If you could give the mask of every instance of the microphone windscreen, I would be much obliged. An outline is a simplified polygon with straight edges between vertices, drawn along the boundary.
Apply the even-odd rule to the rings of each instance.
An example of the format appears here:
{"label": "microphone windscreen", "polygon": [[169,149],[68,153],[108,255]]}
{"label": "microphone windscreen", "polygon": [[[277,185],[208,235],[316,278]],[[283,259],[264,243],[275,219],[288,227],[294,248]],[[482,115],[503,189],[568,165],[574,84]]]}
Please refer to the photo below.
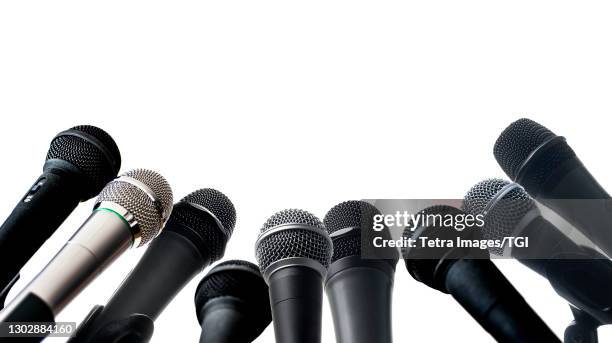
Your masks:
{"label": "microphone windscreen", "polygon": [[193,192],[186,196],[174,206],[169,220],[165,228],[167,230],[177,232],[188,238],[200,251],[204,256],[209,255],[212,262],[216,261],[222,257],[224,253],[226,245],[233,232],[236,221],[236,212],[233,204],[227,196],[217,190],[209,188],[205,188]]}
{"label": "microphone windscreen", "polygon": [[60,133],[52,140],[46,157],[46,161],[55,160],[61,160],[69,163],[77,168],[87,180],[87,184],[83,184],[85,194],[83,199],[88,199],[96,194],[109,182],[117,176],[121,163],[121,158],[119,150],[115,142],[110,135],[103,130],[97,127],[88,125],[80,125]]}
{"label": "microphone windscreen", "polygon": [[263,226],[256,244],[256,255],[260,268],[262,272],[273,263],[285,259],[298,257],[311,259],[317,261],[326,268],[329,266],[332,254],[332,245],[329,236],[325,230],[323,223],[314,215],[306,211],[298,209],[286,209],[275,214],[266,221]]}
{"label": "microphone windscreen", "polygon": [[196,314],[200,323],[202,323],[204,313],[203,309],[211,300],[226,297],[231,297],[240,300],[246,307],[242,309],[249,315],[248,327],[242,329],[252,331],[254,337],[258,336],[270,323],[272,319],[269,297],[268,287],[261,274],[257,265],[247,261],[237,260],[232,260],[223,262],[212,268],[199,284],[196,290],[195,297]]}
{"label": "microphone windscreen", "polygon": [[101,192],[96,202],[96,207],[103,202],[111,202],[119,205],[128,211],[135,217],[140,233],[140,246],[144,245],[157,236],[157,235],[164,225],[172,210],[173,194],[170,186],[163,176],[154,171],[143,169],[135,169],[127,172],[109,183]]}
{"label": "microphone windscreen", "polygon": [[[522,187],[517,184],[501,179],[489,179],[480,182],[471,188],[464,198],[463,204],[463,208],[465,212],[475,215],[484,215],[485,227],[481,230],[482,236],[486,239],[502,240],[506,237],[514,236],[518,224],[527,214],[533,211],[539,211],[536,206],[533,200]],[[499,255],[503,254],[503,247],[493,247],[489,250]]]}

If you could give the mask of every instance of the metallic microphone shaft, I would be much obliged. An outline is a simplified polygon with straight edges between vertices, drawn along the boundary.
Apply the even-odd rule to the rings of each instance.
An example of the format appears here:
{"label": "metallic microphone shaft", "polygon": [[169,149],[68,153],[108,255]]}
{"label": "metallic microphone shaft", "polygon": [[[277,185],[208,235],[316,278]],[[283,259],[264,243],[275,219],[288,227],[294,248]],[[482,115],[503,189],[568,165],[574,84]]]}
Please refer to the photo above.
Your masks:
{"label": "metallic microphone shaft", "polygon": [[24,294],[33,293],[46,302],[55,314],[59,313],[80,291],[90,283],[93,278],[101,272],[121,254],[131,246],[134,240],[128,223],[124,217],[120,214],[121,208],[115,204],[112,209],[101,207],[92,213],[88,219],[45,268],[24,290]]}

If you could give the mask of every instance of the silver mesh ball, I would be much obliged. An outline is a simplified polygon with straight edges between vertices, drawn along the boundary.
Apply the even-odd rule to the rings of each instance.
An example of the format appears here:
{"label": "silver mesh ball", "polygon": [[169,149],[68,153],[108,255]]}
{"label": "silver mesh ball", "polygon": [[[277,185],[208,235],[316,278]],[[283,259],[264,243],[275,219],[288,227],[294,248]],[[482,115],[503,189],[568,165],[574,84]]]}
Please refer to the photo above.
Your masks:
{"label": "silver mesh ball", "polygon": [[[514,237],[516,234],[515,230],[520,221],[531,211],[538,211],[535,203],[522,187],[518,186],[512,189],[500,199],[485,213],[487,207],[491,201],[498,197],[499,192],[505,187],[512,183],[501,179],[489,179],[480,182],[471,188],[466,195],[464,199],[463,206],[464,211],[473,215],[484,214],[485,226],[482,231],[483,238],[488,239],[502,239],[505,237]],[[503,249],[499,248],[493,248],[489,250],[495,254],[502,255]]]}
{"label": "silver mesh ball", "polygon": [[151,190],[155,197],[160,202],[154,202],[147,192],[138,186],[123,180],[119,178],[112,181],[103,189],[98,198],[96,204],[104,201],[113,202],[121,206],[130,212],[135,218],[141,233],[141,241],[139,246],[145,245],[158,234],[172,210],[173,199],[172,190],[165,178],[156,172],[145,169],[134,169],[123,174],[119,177],[127,177],[132,178],[144,184]]}
{"label": "silver mesh ball", "polygon": [[[289,209],[278,212],[268,219],[264,224],[261,230],[260,237],[256,245],[256,257],[259,265],[262,272],[273,263],[284,259],[297,257],[313,259],[317,261],[326,268],[330,263],[333,249],[328,235],[321,221],[314,215],[306,211],[298,209]],[[288,224],[295,224],[307,226],[315,230],[307,230],[289,226],[273,233],[265,234],[269,231],[280,226]]]}

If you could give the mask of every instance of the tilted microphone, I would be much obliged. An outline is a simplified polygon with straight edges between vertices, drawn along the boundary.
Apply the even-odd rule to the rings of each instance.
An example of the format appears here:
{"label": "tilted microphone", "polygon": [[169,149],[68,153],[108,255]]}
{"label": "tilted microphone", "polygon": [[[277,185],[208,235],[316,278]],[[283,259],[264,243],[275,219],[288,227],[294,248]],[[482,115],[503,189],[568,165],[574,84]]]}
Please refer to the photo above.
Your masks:
{"label": "tilted microphone", "polygon": [[117,175],[121,162],[120,153],[114,141],[105,131],[93,126],[84,125],[74,127],[60,133],[52,140],[43,168],[43,172],[29,189],[0,228],[0,291],[0,309],[9,290],[18,278],[19,271],[41,246],[61,224],[77,206],[79,202],[87,200],[99,193],[102,188]]}
{"label": "tilted microphone", "polygon": [[604,256],[590,249],[579,246],[564,235],[551,223],[542,217],[532,198],[518,184],[498,179],[488,179],[477,184],[465,195],[464,208],[468,213],[485,215],[484,220],[486,226],[484,238],[498,240],[508,237],[528,237],[530,246],[523,248],[506,247],[495,248],[491,251],[499,255],[508,253],[530,268],[549,280],[555,291],[572,305],[584,311],[604,324],[612,323],[612,299],[609,292],[609,286],[612,282],[612,263]]}
{"label": "tilted microphone", "polygon": [[262,277],[258,266],[250,262],[239,260],[230,260],[217,265],[203,278],[197,288],[195,296],[195,304],[198,321],[202,328],[200,343],[251,343],[262,333],[272,320],[269,300],[268,287]]}
{"label": "tilted microphone", "polygon": [[[326,277],[325,288],[330,304],[332,312],[337,342],[341,343],[380,342],[378,343],[392,342],[392,328],[391,323],[392,295],[395,271],[398,258],[385,260],[379,259],[362,259],[362,236],[367,237],[374,233],[373,228],[374,216],[381,214],[373,205],[363,201],[346,201],[335,206],[327,213],[324,219],[324,224],[333,242],[333,255]],[[372,243],[364,242],[364,246]]]}
{"label": "tilted microphone", "polygon": [[558,136],[543,126],[529,119],[520,119],[505,129],[496,141],[494,148],[494,156],[506,174],[513,180],[520,184],[536,199],[559,214],[590,239],[609,256],[612,257],[612,202],[609,195],[588,171],[562,136]]}
{"label": "tilted microphone", "polygon": [[191,279],[209,265],[223,256],[226,245],[232,234],[236,221],[236,212],[234,206],[228,197],[215,189],[205,188],[193,192],[174,205],[172,212],[163,232],[156,238],[151,243],[137,265],[117,290],[104,308],[86,321],[79,329],[73,342],[97,342],[108,341],[113,333],[109,329],[127,320],[134,315],[143,315],[154,321],[173,298]]}
{"label": "tilted microphone", "polygon": [[320,220],[309,212],[297,209],[289,209],[278,212],[265,222],[256,243],[256,257],[263,276],[269,287],[269,291],[276,341],[286,343],[316,343],[321,341],[322,302],[323,280],[333,252],[332,242]]}
{"label": "tilted microphone", "polygon": [[[488,258],[488,253],[484,250],[459,247],[455,244],[434,248],[424,247],[418,243],[413,246],[403,249],[406,267],[412,277],[432,288],[451,295],[485,330],[499,342],[561,342],[533,310],[519,293]],[[404,232],[404,237],[420,240],[420,237],[431,239],[435,238],[456,241],[457,237],[464,239],[475,238],[473,230],[456,231],[454,227],[443,226],[441,219],[432,223],[425,222],[412,231],[408,227]],[[430,207],[422,211],[424,216],[452,216],[465,215],[462,211],[454,207],[441,205]]]}
{"label": "tilted microphone", "polygon": [[74,297],[123,252],[132,246],[141,246],[153,239],[164,225],[172,209],[172,191],[165,179],[157,173],[146,169],[136,169],[123,174],[108,184],[99,195],[92,214],[59,252],[35,278],[15,298],[0,315],[1,322],[52,322],[54,318]]}

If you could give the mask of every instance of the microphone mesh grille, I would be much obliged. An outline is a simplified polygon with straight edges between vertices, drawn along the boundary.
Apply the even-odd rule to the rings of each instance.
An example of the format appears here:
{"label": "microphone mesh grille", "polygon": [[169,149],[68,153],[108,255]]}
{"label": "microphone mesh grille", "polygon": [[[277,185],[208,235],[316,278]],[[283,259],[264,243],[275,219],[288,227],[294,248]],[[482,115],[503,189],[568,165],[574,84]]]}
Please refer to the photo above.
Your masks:
{"label": "microphone mesh grille", "polygon": [[328,211],[324,219],[324,223],[325,227],[330,234],[348,228],[356,228],[346,233],[332,238],[333,244],[333,253],[332,262],[345,257],[361,255],[362,241],[361,229],[370,230],[365,233],[373,233],[372,229],[374,216],[380,214],[379,210],[368,202],[351,200],[338,204]]}
{"label": "microphone mesh grille", "polygon": [[[317,217],[306,211],[295,209],[289,209],[278,212],[268,219],[261,230],[260,237],[256,246],[256,256],[261,270],[264,271],[268,266],[277,261],[295,257],[309,258],[317,261],[322,265],[327,268],[330,262],[332,250],[327,233],[322,223]],[[272,229],[285,224],[297,224],[306,225],[315,229],[315,231],[305,230],[297,228],[287,228],[270,234],[262,238],[263,234]]]}
{"label": "microphone mesh grille", "polygon": [[59,135],[52,140],[50,147],[47,153],[46,160],[57,159],[65,161],[77,167],[83,174],[87,178],[88,182],[84,187],[84,199],[91,198],[96,194],[109,182],[117,175],[120,165],[121,158],[118,147],[112,138],[103,130],[93,126],[84,125],[74,127],[70,130],[80,131],[82,134],[91,136],[100,141],[111,154],[114,160],[114,164],[110,162],[99,147],[80,137],[72,135]]}
{"label": "microphone mesh grille", "polygon": [[134,169],[121,175],[133,178],[143,183],[149,187],[159,201],[159,205],[154,202],[145,191],[138,187],[127,182],[116,179],[110,182],[102,191],[97,200],[97,204],[104,201],[113,202],[121,206],[130,212],[135,218],[138,223],[142,239],[140,245],[141,246],[147,243],[157,235],[161,229],[163,224],[163,213],[171,214],[173,197],[171,188],[165,179],[159,174],[153,171],[145,169]]}
{"label": "microphone mesh grille", "polygon": [[[463,205],[465,212],[475,215],[484,214],[485,226],[482,231],[482,234],[485,239],[501,239],[515,236],[515,230],[520,221],[531,211],[537,211],[537,208],[532,198],[527,194],[523,188],[519,187],[514,188],[506,194],[485,214],[485,210],[487,206],[498,194],[504,187],[511,184],[509,181],[498,179],[488,179],[477,184],[469,190],[464,199]],[[503,254],[503,248],[491,248],[490,251],[499,255]]]}
{"label": "microphone mesh grille", "polygon": [[[195,191],[183,198],[180,202],[175,205],[171,216],[166,226],[167,230],[178,232],[192,241],[204,255],[209,255],[212,261],[216,261],[222,257],[224,253],[226,245],[233,232],[236,220],[236,213],[233,205],[229,199],[222,193],[213,189],[207,188]],[[216,216],[222,224],[224,228],[220,228],[216,220],[207,212],[193,206],[188,205],[188,203],[199,205],[205,208]],[[191,238],[194,233],[198,238]]]}
{"label": "microphone mesh grille", "polygon": [[523,118],[514,122],[503,131],[497,140],[494,146],[494,155],[497,161],[506,174],[515,181],[519,169],[523,163],[535,149],[548,140],[557,136],[545,127],[530,119]]}

